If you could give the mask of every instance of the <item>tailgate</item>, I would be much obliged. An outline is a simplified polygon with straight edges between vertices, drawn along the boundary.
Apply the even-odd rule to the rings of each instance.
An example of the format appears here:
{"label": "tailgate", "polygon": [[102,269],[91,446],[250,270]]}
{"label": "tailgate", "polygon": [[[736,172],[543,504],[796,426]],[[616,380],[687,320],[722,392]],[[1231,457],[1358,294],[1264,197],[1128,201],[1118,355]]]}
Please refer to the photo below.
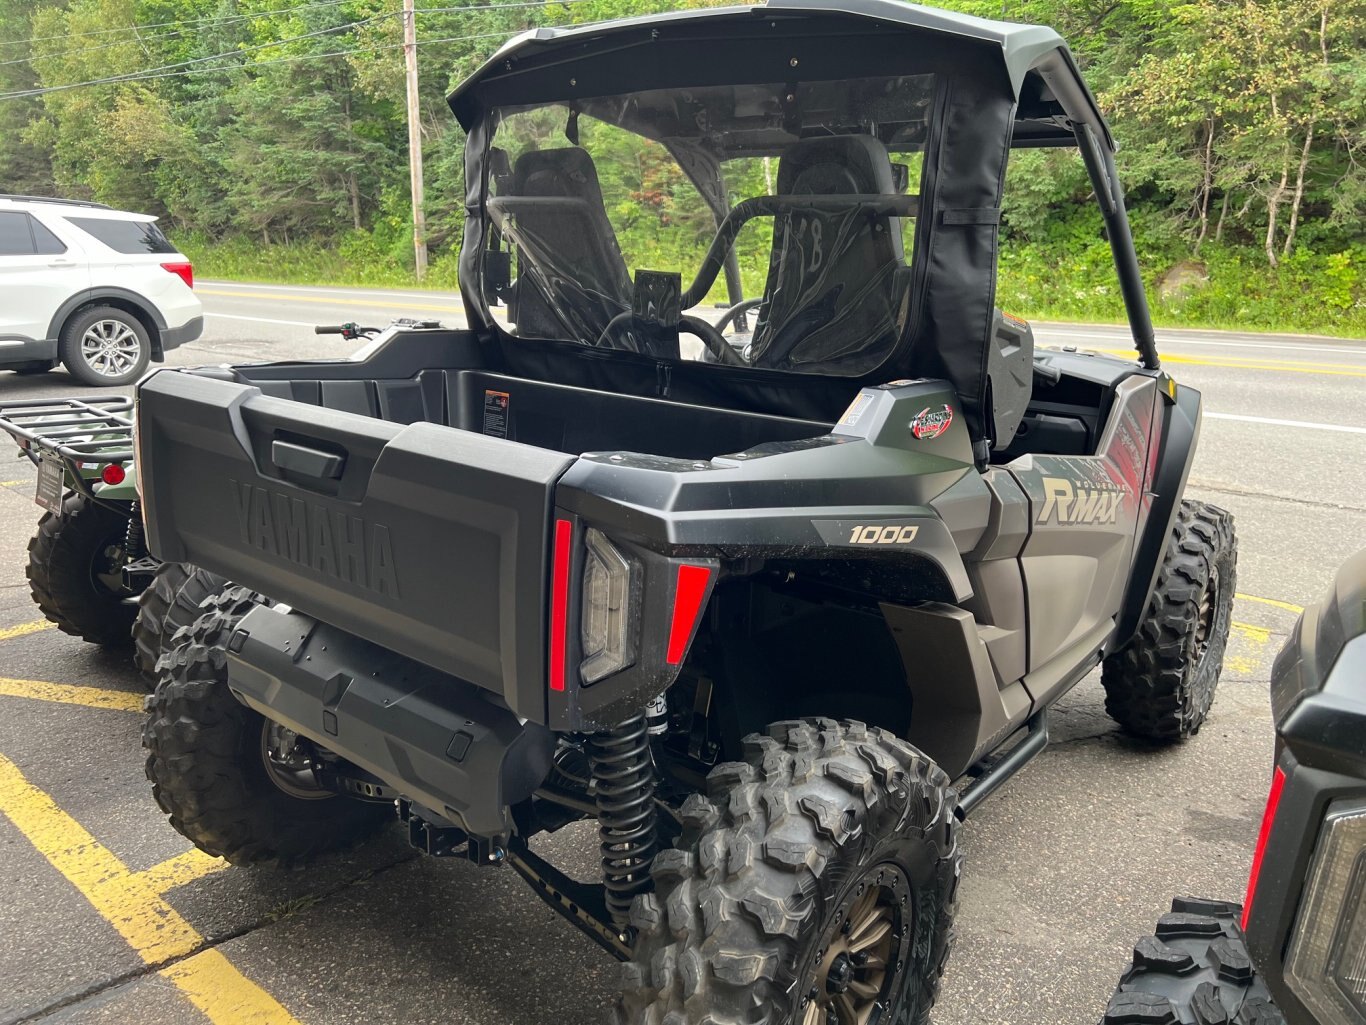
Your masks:
{"label": "tailgate", "polygon": [[404,425],[261,394],[256,387],[165,370],[150,377],[138,391],[139,466],[150,548],[161,559],[192,562],[350,632],[503,695],[517,712],[540,720],[544,709],[548,528],[554,484],[574,460],[570,456],[430,423]]}

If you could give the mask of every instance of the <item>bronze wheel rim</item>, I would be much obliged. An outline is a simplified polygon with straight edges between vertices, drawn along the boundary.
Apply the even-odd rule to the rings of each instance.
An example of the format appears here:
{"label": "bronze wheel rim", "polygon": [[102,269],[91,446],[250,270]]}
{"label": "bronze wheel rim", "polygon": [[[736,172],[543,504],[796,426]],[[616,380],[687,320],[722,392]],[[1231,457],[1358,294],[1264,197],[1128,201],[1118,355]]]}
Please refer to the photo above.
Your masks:
{"label": "bronze wheel rim", "polygon": [[1195,657],[1197,662],[1203,660],[1210,646],[1211,641],[1215,633],[1215,623],[1217,611],[1220,580],[1217,567],[1211,566],[1207,581],[1199,600],[1195,636]]}
{"label": "bronze wheel rim", "polygon": [[904,972],[903,946],[909,935],[910,907],[909,888],[902,870],[888,863],[870,868],[851,889],[841,909],[828,924],[807,979],[798,1021],[802,1025],[877,1025],[896,998]]}
{"label": "bronze wheel rim", "polygon": [[267,776],[276,787],[289,796],[301,800],[323,800],[335,796],[334,792],[319,785],[306,745],[301,745],[299,735],[279,724],[266,720],[261,731],[261,754]]}

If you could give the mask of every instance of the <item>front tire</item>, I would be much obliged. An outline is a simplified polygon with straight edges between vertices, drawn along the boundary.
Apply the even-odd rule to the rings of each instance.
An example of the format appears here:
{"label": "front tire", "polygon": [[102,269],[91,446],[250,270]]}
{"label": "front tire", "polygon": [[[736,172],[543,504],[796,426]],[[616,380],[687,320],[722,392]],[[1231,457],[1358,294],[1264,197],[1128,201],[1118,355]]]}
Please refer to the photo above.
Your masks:
{"label": "front tire", "polygon": [[1125,647],[1105,658],[1102,675],[1107,713],[1130,735],[1167,744],[1196,735],[1211,708],[1226,649],[1236,586],[1237,543],[1231,514],[1215,505],[1182,500],[1159,575],[1134,638]]}
{"label": "front tire", "polygon": [[131,629],[135,662],[150,688],[157,683],[157,667],[161,654],[170,648],[172,639],[180,629],[193,625],[199,615],[199,604],[223,589],[227,582],[224,578],[187,563],[163,563],[157,570],[151,582],[138,599],[138,610]]}
{"label": "front tire", "polygon": [[147,778],[153,783],[153,795],[173,827],[203,851],[238,865],[301,866],[325,853],[352,845],[394,817],[392,805],[362,802],[324,790],[311,781],[306,763],[290,776],[272,756],[281,730],[231,696],[227,683],[226,645],[243,616],[261,600],[246,588],[230,586],[204,603],[199,620],[179,633],[159,665],[160,682],[145,704],[150,715],[143,728]]}
{"label": "front tire", "polygon": [[763,1020],[773,1025],[860,1025],[880,1002],[883,1025],[918,1025],[928,1020],[951,944],[955,892],[961,869],[954,798],[947,776],[920,752],[883,730],[819,719],[780,723],[745,741],[745,762],[719,765],[709,776],[707,796],[693,795],[683,805],[684,830],[674,849],[656,855],[653,871],[656,892],[637,898],[630,918],[636,937],[616,1018],[621,1025],[726,1025]]}
{"label": "front tire", "polygon": [[116,386],[135,382],[144,373],[150,360],[151,344],[147,329],[137,318],[124,310],[108,306],[97,306],[79,312],[64,325],[60,337],[58,353],[61,361],[71,375],[84,384],[95,386]]}
{"label": "front tire", "polygon": [[129,515],[73,491],[64,495],[62,516],[45,513],[28,547],[29,559],[26,573],[33,599],[46,618],[64,632],[101,646],[121,646],[131,643],[131,629],[136,610],[122,584],[122,566]]}
{"label": "front tire", "polygon": [[1242,906],[1224,902],[1179,898],[1173,901],[1171,914],[1162,916],[1154,936],[1142,939],[1134,946],[1133,963],[1110,1000],[1100,1025],[1283,1025],[1286,1019],[1272,1001],[1268,989],[1255,971],[1238,921]]}

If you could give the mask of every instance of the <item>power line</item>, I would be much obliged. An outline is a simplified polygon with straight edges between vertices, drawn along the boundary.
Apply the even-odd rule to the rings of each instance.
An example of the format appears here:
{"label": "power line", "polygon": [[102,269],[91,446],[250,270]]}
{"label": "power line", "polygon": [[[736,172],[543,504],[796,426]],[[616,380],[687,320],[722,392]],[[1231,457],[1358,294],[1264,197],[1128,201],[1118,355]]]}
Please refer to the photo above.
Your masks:
{"label": "power line", "polygon": [[144,30],[171,27],[181,28],[213,22],[224,23],[255,19],[320,7],[328,7],[355,2],[355,0],[316,0],[293,7],[274,10],[233,15],[206,17],[187,21],[181,20],[147,24],[124,26],[24,39],[0,41],[0,45],[18,45],[28,43],[78,38],[116,33],[134,33]]}
{"label": "power line", "polygon": [[[156,42],[182,35],[188,30],[186,26],[166,32],[154,33],[145,37],[140,36],[118,40],[97,45],[0,61],[0,67],[54,59],[82,53],[98,51],[147,42]],[[529,2],[496,3],[451,7],[416,8],[416,13],[459,13],[558,5],[563,6],[584,2],[584,0],[529,0]],[[255,15],[231,16],[214,24],[224,25],[281,12],[264,12]],[[397,17],[402,12],[386,12],[352,24],[359,24],[388,17]],[[301,10],[309,7],[331,5],[354,1],[350,0],[328,0],[328,4],[308,4],[290,10]],[[187,26],[195,23],[183,23]],[[144,26],[150,28],[158,26]]]}
{"label": "power line", "polygon": [[[228,26],[281,14],[293,14],[319,7],[336,7],[341,4],[357,3],[357,0],[313,0],[313,3],[299,4],[294,7],[281,7],[274,11],[255,11],[250,14],[231,14],[171,22],[154,22],[149,25],[128,25],[85,31],[74,31],[56,36],[36,36],[20,40],[0,40],[0,46],[16,46],[56,40],[76,40],[90,36],[106,36],[117,33],[131,33],[136,38],[154,39],[177,35],[196,25]],[[418,14],[435,14],[442,11],[495,11],[515,7],[550,7],[557,4],[565,6],[584,2],[582,0],[538,0],[533,3],[472,4],[467,7],[417,7]],[[136,40],[120,40],[88,49],[103,49]],[[155,33],[147,37],[137,37],[137,34],[152,29],[170,29],[161,33]],[[20,60],[0,61],[0,65],[21,63],[31,57],[24,57]],[[62,51],[41,56],[59,56],[83,51]],[[386,13],[398,16],[400,11],[390,11]]]}
{"label": "power line", "polygon": [[306,39],[335,34],[381,19],[390,15],[377,15],[371,17],[269,42],[184,61],[83,82],[36,88],[0,94],[0,99],[15,98],[43,95],[87,86],[139,80],[145,75],[198,65],[209,61],[225,59]]}
{"label": "power line", "polygon": [[[204,74],[223,73],[253,70],[260,67],[347,56],[355,54],[401,49],[404,43],[397,43],[344,49],[320,54],[309,54],[263,60],[227,67],[200,68],[144,74],[115,80],[119,82],[137,82]],[[488,38],[510,38],[516,31],[454,36],[418,41],[417,46],[459,42]],[[75,88],[88,85],[107,84],[106,80],[97,80],[86,83],[76,83],[47,90],[36,90],[37,94],[58,89]],[[35,90],[0,94],[0,100],[22,98],[35,94]]]}

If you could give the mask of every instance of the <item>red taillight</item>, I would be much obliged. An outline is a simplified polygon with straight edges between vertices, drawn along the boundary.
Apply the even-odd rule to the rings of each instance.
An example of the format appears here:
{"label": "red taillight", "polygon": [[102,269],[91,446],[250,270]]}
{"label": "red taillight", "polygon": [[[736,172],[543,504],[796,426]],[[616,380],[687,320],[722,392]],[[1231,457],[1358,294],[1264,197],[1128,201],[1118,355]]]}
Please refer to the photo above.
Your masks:
{"label": "red taillight", "polygon": [[1246,930],[1250,914],[1266,847],[1273,825],[1285,781],[1285,774],[1278,766],[1274,772],[1254,854],[1243,908],[1242,927]]}
{"label": "red taillight", "polygon": [[711,567],[683,564],[678,569],[671,624],[666,657],[668,665],[678,665],[682,660],[702,605],[712,571]]}
{"label": "red taillight", "polygon": [[101,472],[101,478],[104,483],[108,485],[114,485],[121,484],[126,478],[126,472],[120,464],[112,463],[105,466]]}
{"label": "red taillight", "polygon": [[162,268],[169,272],[177,275],[183,280],[187,287],[194,288],[193,273],[193,265],[189,262],[167,262],[160,264]]}
{"label": "red taillight", "polygon": [[573,529],[571,521],[557,518],[553,538],[551,597],[551,615],[549,649],[549,685],[552,691],[563,692],[566,688],[566,657],[570,564]]}

